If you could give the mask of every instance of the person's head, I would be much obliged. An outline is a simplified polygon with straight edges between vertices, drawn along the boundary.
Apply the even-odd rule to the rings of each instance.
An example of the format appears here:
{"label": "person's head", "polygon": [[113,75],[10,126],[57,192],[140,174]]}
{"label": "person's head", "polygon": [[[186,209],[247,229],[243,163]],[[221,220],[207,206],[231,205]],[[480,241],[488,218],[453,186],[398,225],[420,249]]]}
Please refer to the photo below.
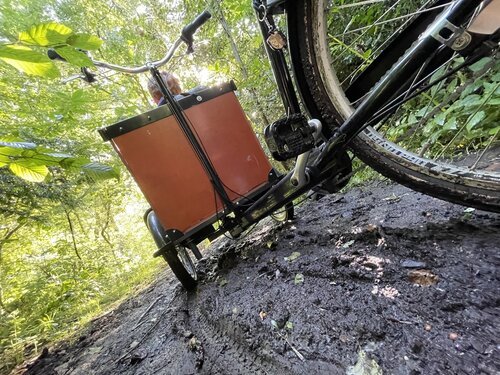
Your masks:
{"label": "person's head", "polygon": [[[182,91],[179,80],[172,74],[165,71],[161,71],[160,74],[163,80],[167,83],[167,87],[172,95],[176,95],[181,94]],[[153,79],[151,77],[148,81],[148,90],[156,104],[159,103],[163,96],[161,92],[158,83]]]}

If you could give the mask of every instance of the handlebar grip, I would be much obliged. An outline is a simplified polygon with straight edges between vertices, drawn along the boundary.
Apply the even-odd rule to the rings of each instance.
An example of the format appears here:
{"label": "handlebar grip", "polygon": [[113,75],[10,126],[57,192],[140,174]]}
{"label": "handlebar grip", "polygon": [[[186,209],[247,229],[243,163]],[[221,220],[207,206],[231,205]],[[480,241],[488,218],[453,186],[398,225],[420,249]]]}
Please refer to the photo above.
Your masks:
{"label": "handlebar grip", "polygon": [[181,34],[181,38],[188,46],[188,48],[191,48],[193,43],[193,36],[197,29],[210,19],[212,17],[211,13],[207,10],[206,10],[200,14],[189,24],[183,28]]}
{"label": "handlebar grip", "polygon": [[55,49],[50,48],[49,50],[48,48],[47,54],[49,58],[49,59],[54,60],[66,61],[62,56],[57,53]]}

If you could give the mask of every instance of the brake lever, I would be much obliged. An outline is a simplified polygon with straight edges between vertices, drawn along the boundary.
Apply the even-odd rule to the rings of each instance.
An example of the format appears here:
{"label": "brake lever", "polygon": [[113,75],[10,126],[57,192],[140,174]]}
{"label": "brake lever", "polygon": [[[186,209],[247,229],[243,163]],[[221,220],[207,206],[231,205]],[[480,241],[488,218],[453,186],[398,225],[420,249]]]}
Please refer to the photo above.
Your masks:
{"label": "brake lever", "polygon": [[96,74],[95,74],[91,72],[86,68],[81,68],[81,74],[79,74],[73,75],[62,80],[61,83],[66,84],[75,80],[80,79],[90,84],[96,81]]}
{"label": "brake lever", "polygon": [[92,83],[96,81],[96,74],[92,73],[88,68],[84,67],[82,67],[81,70],[83,77],[82,79],[88,83]]}

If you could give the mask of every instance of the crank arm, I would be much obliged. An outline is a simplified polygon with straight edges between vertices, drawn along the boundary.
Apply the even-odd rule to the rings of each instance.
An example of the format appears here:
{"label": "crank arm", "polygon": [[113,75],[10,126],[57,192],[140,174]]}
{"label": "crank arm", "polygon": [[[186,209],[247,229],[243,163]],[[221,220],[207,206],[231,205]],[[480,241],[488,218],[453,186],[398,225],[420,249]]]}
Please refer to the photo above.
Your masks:
{"label": "crank arm", "polygon": [[[297,157],[296,163],[290,180],[293,186],[300,187],[306,184],[310,180],[306,172],[306,168],[309,157],[312,151],[307,151]],[[322,127],[321,122],[317,119],[313,119],[308,122],[309,126],[315,130],[313,135],[316,142],[321,135]]]}

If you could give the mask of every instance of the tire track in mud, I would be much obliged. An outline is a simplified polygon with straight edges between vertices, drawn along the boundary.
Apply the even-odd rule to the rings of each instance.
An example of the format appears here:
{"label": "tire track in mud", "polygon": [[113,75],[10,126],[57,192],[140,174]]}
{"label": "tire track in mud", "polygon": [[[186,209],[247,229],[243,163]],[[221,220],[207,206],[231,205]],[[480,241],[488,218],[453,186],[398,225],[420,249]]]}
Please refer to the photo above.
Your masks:
{"label": "tire track in mud", "polygon": [[[213,374],[304,374],[309,372],[313,374],[345,374],[341,366],[318,359],[301,361],[296,356],[289,340],[269,324],[269,318],[265,324],[256,317],[254,321],[238,317],[240,312],[222,307],[226,296],[220,293],[220,277],[226,274],[230,275],[232,269],[237,268],[253,254],[257,261],[260,255],[274,246],[274,242],[280,239],[282,231],[287,231],[292,224],[266,226],[261,230],[251,235],[249,239],[239,243],[227,243],[220,246],[221,252],[212,257],[208,263],[216,263],[211,275],[205,275],[205,284],[200,285],[197,292],[190,296],[187,303],[190,312],[189,326],[195,336],[200,340],[206,354],[206,363],[200,373]],[[232,294],[237,292],[252,294],[245,285],[239,285],[232,289]],[[261,273],[255,277],[246,277],[249,285],[265,274]],[[210,264],[205,264],[201,269],[211,268]],[[237,278],[242,279],[240,274]]]}
{"label": "tire track in mud", "polygon": [[[313,374],[345,374],[341,369],[329,363],[312,362],[306,363],[297,359],[292,360],[275,352],[268,341],[263,339],[261,334],[253,337],[251,328],[240,321],[225,317],[218,316],[219,312],[213,301],[206,297],[199,299],[194,294],[188,303],[191,307],[192,316],[189,320],[189,324],[195,337],[200,340],[204,350],[206,362],[200,370],[201,374],[258,374],[267,375],[284,374],[297,375],[309,372]],[[283,337],[274,334],[269,330],[270,341],[277,340],[283,340],[283,345],[290,346]]]}
{"label": "tire track in mud", "polygon": [[200,301],[193,297],[191,303],[194,318],[190,320],[190,325],[196,338],[200,340],[206,355],[206,363],[203,364],[202,373],[213,374],[277,374],[281,373],[294,374],[290,367],[275,359],[269,357],[262,353],[257,354],[245,335],[242,328],[230,322],[224,318],[216,318],[209,314],[207,305],[209,305],[208,300]]}

